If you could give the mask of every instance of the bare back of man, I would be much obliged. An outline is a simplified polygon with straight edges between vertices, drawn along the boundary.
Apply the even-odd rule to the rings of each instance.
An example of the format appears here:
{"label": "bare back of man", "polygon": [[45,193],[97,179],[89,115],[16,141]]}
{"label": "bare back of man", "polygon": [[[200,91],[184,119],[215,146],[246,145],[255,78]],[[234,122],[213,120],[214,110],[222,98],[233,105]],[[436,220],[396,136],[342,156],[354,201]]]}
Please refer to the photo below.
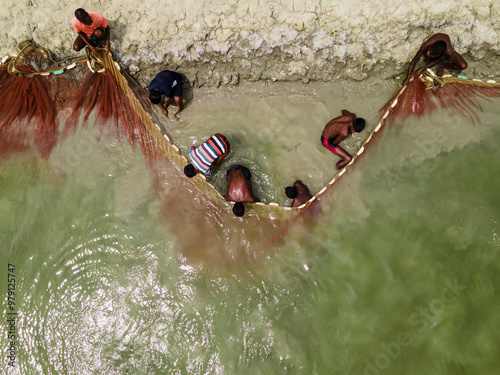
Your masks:
{"label": "bare back of man", "polygon": [[250,171],[245,167],[237,165],[229,169],[226,176],[228,184],[228,190],[225,198],[227,201],[252,203],[257,202],[253,194]]}
{"label": "bare back of man", "polygon": [[358,128],[360,132],[364,127],[364,119],[356,119],[356,115],[346,110],[342,110],[342,115],[330,120],[325,127],[321,139],[322,145],[329,150],[340,157],[340,161],[336,163],[336,168],[341,169],[351,161],[351,156],[341,147],[338,144],[348,137],[351,134],[355,132],[354,122],[357,120],[361,124],[362,122],[362,127]]}
{"label": "bare back of man", "polygon": [[459,71],[466,69],[468,65],[461,55],[454,50],[449,37],[448,34],[436,33],[423,43],[410,63],[407,76],[402,84],[407,84],[420,57],[424,57],[424,66],[418,69],[413,75],[417,78],[424,70],[438,65],[438,76],[442,76],[444,73],[444,69],[460,70]]}
{"label": "bare back of man", "polygon": [[293,187],[289,187],[285,189],[286,194],[289,198],[293,199],[291,207],[298,207],[309,201],[312,197],[308,187],[300,180],[295,180]]}

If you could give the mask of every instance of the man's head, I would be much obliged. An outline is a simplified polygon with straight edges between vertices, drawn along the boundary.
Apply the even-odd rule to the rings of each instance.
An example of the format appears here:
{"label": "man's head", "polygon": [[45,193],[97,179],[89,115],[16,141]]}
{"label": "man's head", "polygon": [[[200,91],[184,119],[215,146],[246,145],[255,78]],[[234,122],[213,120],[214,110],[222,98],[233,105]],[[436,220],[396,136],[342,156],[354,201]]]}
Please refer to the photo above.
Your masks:
{"label": "man's head", "polygon": [[431,50],[430,52],[431,58],[435,58],[434,59],[441,57],[446,49],[447,45],[448,44],[444,41],[440,40],[436,42],[431,46]]}
{"label": "man's head", "polygon": [[241,217],[243,216],[245,212],[245,208],[243,204],[244,203],[238,202],[234,204],[233,208],[233,212],[236,216]]}
{"label": "man's head", "polygon": [[191,164],[189,164],[185,166],[184,171],[185,175],[190,178],[194,177],[196,175],[197,171],[193,165]]}
{"label": "man's head", "polygon": [[92,24],[92,20],[90,16],[84,9],[80,8],[78,8],[75,12],[75,17],[81,22],[86,25],[90,25]]}
{"label": "man's head", "polygon": [[159,104],[161,100],[161,93],[159,90],[155,89],[154,88],[151,92],[150,90],[149,96],[151,103],[155,104]]}
{"label": "man's head", "polygon": [[355,131],[359,133],[360,132],[364,129],[366,124],[365,125],[365,120],[362,118],[356,118],[353,123],[353,127]]}
{"label": "man's head", "polygon": [[297,197],[298,193],[297,188],[295,187],[290,186],[285,188],[285,193],[288,198],[293,199]]}

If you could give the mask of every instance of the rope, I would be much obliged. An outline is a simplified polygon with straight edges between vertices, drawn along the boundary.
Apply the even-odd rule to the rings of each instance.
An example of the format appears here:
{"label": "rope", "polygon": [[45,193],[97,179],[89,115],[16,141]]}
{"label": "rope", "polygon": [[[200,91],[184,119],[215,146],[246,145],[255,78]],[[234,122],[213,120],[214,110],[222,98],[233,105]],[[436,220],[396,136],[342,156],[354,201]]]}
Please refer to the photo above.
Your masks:
{"label": "rope", "polygon": [[[181,169],[190,162],[179,151],[178,147],[171,143],[167,135],[162,132],[160,126],[154,123],[152,117],[144,109],[130,88],[117,63],[113,61],[111,55],[102,50],[98,50],[98,56],[94,58],[87,49],[87,58],[64,66],[49,67],[41,71],[28,74],[19,71],[17,67],[27,54],[32,50],[40,54],[46,59],[56,64],[48,50],[36,46],[34,42],[26,41],[19,44],[20,53],[13,59],[7,55],[2,61],[2,65],[7,63],[9,74],[16,74],[27,77],[38,75],[46,76],[52,74],[60,74],[65,71],[86,63],[91,71],[101,73],[107,70],[112,74],[129,100],[132,107],[157,145],[171,162]],[[326,193],[345,174],[364,152],[367,146],[381,129],[385,126],[390,112],[397,104],[400,97],[408,86],[404,85],[398,92],[373,130],[363,143],[361,147],[353,157],[349,164],[339,171],[336,176],[332,179],[306,203],[298,207],[284,207],[274,203],[265,204],[261,202],[246,205],[248,215],[255,215],[259,217],[267,217],[271,219],[286,220],[294,218],[280,234],[278,238],[282,236],[289,228],[310,206],[314,201]],[[450,75],[438,77],[428,69],[418,78],[426,84],[428,89],[435,89],[448,83],[458,83],[470,85],[494,87],[500,87],[500,83],[493,81],[470,80],[465,77],[454,77]],[[198,174],[189,181],[206,195],[218,207],[230,210],[233,203],[226,201],[222,195],[207,181],[205,175]],[[71,57],[62,61],[68,61]]]}
{"label": "rope", "polygon": [[[154,123],[151,117],[143,108],[133,93],[125,79],[119,71],[119,67],[117,63],[112,60],[111,56],[103,51],[99,51],[98,59],[103,68],[111,72],[130,101],[131,105],[156,143],[171,162],[173,162],[181,171],[189,162],[186,157],[180,154],[178,147],[171,143],[167,135],[163,134],[160,127]],[[266,204],[259,202],[258,203],[245,205],[248,207],[247,213],[250,215],[256,215],[260,217],[267,217],[280,220],[289,219],[295,216],[300,209],[280,206],[276,203]],[[232,210],[232,204],[225,199],[211,184],[206,181],[206,177],[200,173],[195,176],[189,181],[205,194],[217,206],[228,210]]]}
{"label": "rope", "polygon": [[[28,40],[17,44],[20,51],[16,57],[12,58],[8,56],[5,56],[1,63],[8,63],[8,72],[12,75],[17,75],[29,78],[40,75],[41,76],[48,76],[52,74],[57,75],[81,65],[83,65],[86,61],[82,56],[71,57],[67,57],[61,61],[65,62],[68,60],[74,60],[78,59],[81,60],[61,66],[61,63],[54,60],[51,54],[47,49],[37,46],[35,42]],[[29,73],[23,72],[17,68],[25,61],[27,54],[32,51],[45,59],[44,60],[51,62],[55,66],[47,67],[40,71],[34,71]]]}

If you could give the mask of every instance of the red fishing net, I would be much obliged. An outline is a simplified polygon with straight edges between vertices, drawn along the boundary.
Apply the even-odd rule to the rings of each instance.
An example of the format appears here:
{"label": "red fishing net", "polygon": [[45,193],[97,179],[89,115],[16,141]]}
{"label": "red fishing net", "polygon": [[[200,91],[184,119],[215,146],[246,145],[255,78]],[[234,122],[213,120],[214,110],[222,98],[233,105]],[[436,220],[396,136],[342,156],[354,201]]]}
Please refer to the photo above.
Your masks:
{"label": "red fishing net", "polygon": [[43,157],[48,157],[57,140],[56,113],[55,105],[49,93],[49,87],[45,77],[37,76],[29,78],[9,74],[6,66],[0,68],[0,110],[0,156],[7,156],[14,152],[23,151],[30,147],[32,140]]}
{"label": "red fishing net", "polygon": [[[463,80],[452,78],[451,81],[436,89],[432,88],[428,89],[426,84],[419,79],[415,79],[409,82],[403,93],[399,96],[397,104],[390,110],[389,114],[388,121],[392,121],[396,119],[403,121],[410,115],[414,115],[419,117],[430,113],[439,108],[447,110],[452,115],[459,115],[469,120],[473,123],[479,122],[479,118],[477,113],[483,110],[479,100],[500,97],[500,85],[488,85],[478,82]],[[390,99],[380,111],[382,114],[392,105],[398,94]]]}

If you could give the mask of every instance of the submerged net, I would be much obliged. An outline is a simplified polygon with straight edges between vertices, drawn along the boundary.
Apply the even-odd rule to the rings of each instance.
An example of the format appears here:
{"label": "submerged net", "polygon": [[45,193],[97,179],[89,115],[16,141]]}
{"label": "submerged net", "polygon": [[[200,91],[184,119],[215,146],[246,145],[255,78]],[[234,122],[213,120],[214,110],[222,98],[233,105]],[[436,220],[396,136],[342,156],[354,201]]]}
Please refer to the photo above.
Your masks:
{"label": "submerged net", "polygon": [[[58,140],[57,114],[63,104],[72,107],[72,113],[66,122],[62,138],[75,130],[81,121],[85,127],[91,113],[95,113],[101,132],[111,118],[116,134],[125,136],[130,145],[138,143],[153,172],[154,184],[160,198],[163,210],[176,217],[169,222],[174,226],[191,227],[197,234],[185,238],[187,248],[195,248],[200,241],[210,243],[210,232],[216,228],[224,230],[227,219],[235,226],[235,219],[231,212],[232,205],[200,174],[191,179],[184,177],[181,171],[188,161],[151,117],[152,109],[146,93],[102,50],[95,59],[89,56],[87,60],[63,66],[54,62],[46,51],[33,45],[23,46],[21,54],[7,64],[0,65],[0,94],[4,100],[0,104],[0,156],[7,156],[12,153],[28,149],[33,142],[43,157],[48,157]],[[500,97],[500,84],[480,82],[448,77],[442,80],[426,73],[421,80],[411,80],[408,85],[400,89],[382,109],[383,114],[379,122],[348,165],[339,171],[337,175],[310,200],[298,208],[284,207],[274,204],[246,204],[247,210],[244,221],[239,220],[240,233],[245,233],[244,227],[252,226],[261,239],[280,238],[307,209],[308,216],[312,216],[319,211],[318,202],[360,157],[377,136],[389,120],[403,119],[411,115],[422,116],[440,107],[467,118],[472,122],[478,122],[477,112],[482,110],[478,99]],[[55,76],[86,62],[90,69],[83,77],[83,82],[78,88]],[[179,203],[187,199],[201,206],[198,216],[183,210]],[[66,90],[71,89],[75,92],[62,100],[56,81],[66,83]],[[207,218],[211,211],[218,211],[218,216],[209,223]],[[176,190],[174,195],[165,190]],[[44,66],[43,59],[50,60]],[[170,185],[166,188],[166,179]],[[43,71],[36,70],[45,67]]]}

